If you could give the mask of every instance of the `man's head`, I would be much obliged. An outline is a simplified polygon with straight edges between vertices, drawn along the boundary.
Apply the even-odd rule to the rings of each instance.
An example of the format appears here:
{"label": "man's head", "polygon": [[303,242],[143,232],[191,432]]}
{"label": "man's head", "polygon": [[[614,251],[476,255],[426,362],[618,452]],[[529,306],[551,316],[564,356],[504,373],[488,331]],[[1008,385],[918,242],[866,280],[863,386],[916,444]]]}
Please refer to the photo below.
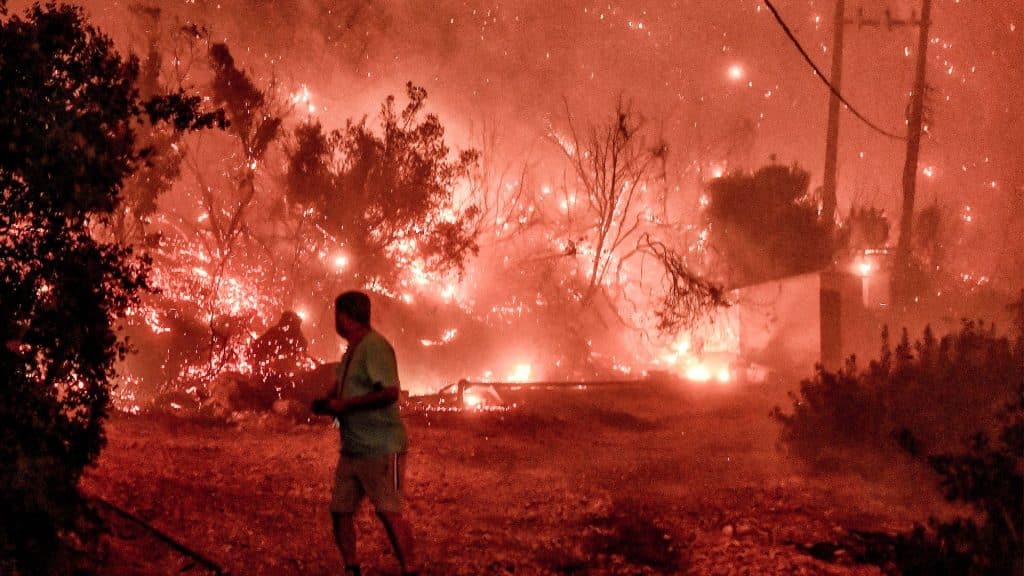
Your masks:
{"label": "man's head", "polygon": [[362,330],[369,328],[371,315],[371,305],[369,297],[364,292],[354,291],[348,291],[339,295],[335,301],[335,318],[336,330],[341,337],[348,339],[352,335]]}

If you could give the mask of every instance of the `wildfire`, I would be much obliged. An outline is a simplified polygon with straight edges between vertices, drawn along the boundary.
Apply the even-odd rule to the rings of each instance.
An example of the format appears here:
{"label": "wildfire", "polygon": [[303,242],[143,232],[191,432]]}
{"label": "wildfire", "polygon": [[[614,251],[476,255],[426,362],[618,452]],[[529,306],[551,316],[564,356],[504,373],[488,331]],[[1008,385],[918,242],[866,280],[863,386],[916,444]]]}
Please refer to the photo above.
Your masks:
{"label": "wildfire", "polygon": [[698,326],[691,331],[679,334],[676,338],[657,359],[656,364],[662,365],[691,382],[704,383],[715,381],[723,384],[731,382],[734,378],[732,362],[738,355],[739,345],[739,338],[734,325],[736,319],[726,311],[719,314],[714,321]]}
{"label": "wildfire", "polygon": [[308,88],[305,84],[302,84],[296,92],[290,94],[289,99],[292,104],[296,106],[304,106],[306,110],[309,114],[314,114],[317,110],[316,106],[312,103],[312,96]]}
{"label": "wildfire", "polygon": [[449,343],[454,340],[458,333],[458,328],[450,328],[445,330],[440,339],[437,340],[421,339],[421,345],[425,347],[440,346]]}
{"label": "wildfire", "polygon": [[864,278],[870,275],[873,269],[873,266],[871,262],[866,260],[862,260],[855,265],[855,271]]}
{"label": "wildfire", "polygon": [[531,380],[532,370],[532,366],[527,363],[520,363],[515,365],[514,369],[509,375],[507,379],[509,382],[522,383],[528,382]]}

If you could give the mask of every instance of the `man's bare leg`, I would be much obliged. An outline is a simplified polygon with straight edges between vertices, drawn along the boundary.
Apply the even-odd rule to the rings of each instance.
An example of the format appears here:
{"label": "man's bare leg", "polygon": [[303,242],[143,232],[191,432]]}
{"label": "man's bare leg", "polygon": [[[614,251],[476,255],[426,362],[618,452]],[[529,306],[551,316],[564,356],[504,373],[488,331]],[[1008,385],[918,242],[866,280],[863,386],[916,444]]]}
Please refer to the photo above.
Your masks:
{"label": "man's bare leg", "polygon": [[351,566],[358,566],[359,562],[356,551],[356,536],[354,524],[354,519],[352,514],[332,513],[332,520],[335,542],[341,555],[343,563],[347,568]]}
{"label": "man's bare leg", "polygon": [[388,512],[378,511],[377,513],[385,528],[394,551],[403,572],[407,574],[417,572],[418,568],[416,561],[411,527],[400,512]]}

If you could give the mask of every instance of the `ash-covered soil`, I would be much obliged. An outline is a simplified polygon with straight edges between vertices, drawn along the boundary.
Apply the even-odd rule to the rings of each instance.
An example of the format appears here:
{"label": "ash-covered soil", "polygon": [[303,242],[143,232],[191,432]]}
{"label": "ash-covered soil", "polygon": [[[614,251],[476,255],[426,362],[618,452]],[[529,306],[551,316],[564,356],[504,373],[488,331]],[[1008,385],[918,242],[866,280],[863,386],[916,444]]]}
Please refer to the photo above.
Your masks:
{"label": "ash-covered soil", "polygon": [[[830,476],[811,474],[786,457],[776,445],[777,428],[767,415],[774,404],[786,406],[785,390],[796,385],[696,385],[662,382],[596,388],[523,392],[518,409],[503,413],[406,413],[412,443],[407,480],[408,508],[425,574],[879,574],[879,567],[855,562],[848,550],[829,548],[854,530],[896,532],[944,508],[926,473],[900,462],[889,462],[874,472]],[[341,565],[331,539],[327,501],[338,448],[337,433],[328,420],[298,426],[272,417],[246,419],[229,426],[168,418],[116,417],[108,424],[109,445],[82,483],[84,491],[123,508],[235,574],[339,574]],[[110,575],[203,573],[207,571],[136,524],[105,512],[110,531],[94,570]],[[365,575],[393,575],[399,572],[382,528],[367,507],[357,520]],[[827,550],[828,562],[809,552],[815,543]]]}

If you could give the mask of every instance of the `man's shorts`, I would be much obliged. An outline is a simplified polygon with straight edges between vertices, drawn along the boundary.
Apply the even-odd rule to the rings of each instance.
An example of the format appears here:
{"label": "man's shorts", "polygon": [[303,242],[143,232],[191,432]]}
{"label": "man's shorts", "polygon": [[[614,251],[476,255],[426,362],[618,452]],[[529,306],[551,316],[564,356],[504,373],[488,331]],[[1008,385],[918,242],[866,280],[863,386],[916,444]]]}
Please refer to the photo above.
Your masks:
{"label": "man's shorts", "polygon": [[368,497],[377,512],[400,512],[402,508],[401,490],[404,483],[405,462],[406,456],[403,452],[382,456],[356,457],[342,454],[337,467],[330,508],[331,512],[341,514],[353,514],[364,496]]}

